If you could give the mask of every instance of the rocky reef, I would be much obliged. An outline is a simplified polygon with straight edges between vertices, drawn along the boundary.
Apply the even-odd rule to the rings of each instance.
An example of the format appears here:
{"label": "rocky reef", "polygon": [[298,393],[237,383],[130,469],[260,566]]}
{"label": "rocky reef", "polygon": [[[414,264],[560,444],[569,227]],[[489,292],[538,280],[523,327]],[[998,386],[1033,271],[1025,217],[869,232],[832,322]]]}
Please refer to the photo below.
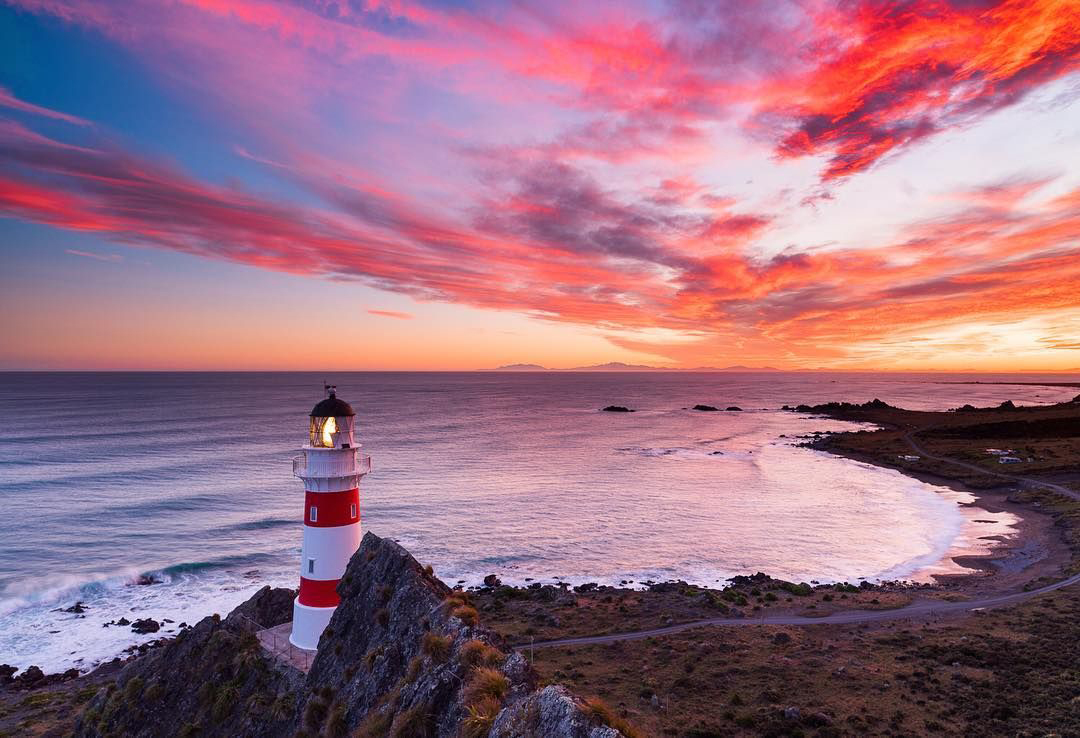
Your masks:
{"label": "rocky reef", "polygon": [[524,656],[506,648],[497,635],[481,626],[467,594],[450,589],[399,545],[368,532],[337,589],[342,600],[319,643],[318,651],[306,675],[265,652],[253,633],[252,622],[267,628],[289,621],[294,592],[266,587],[226,617],[210,616],[143,657],[133,660],[89,702],[77,725],[76,736],[238,736],[383,736],[419,738],[542,736],[557,738],[617,738],[635,731],[601,702],[581,699],[557,684],[537,689],[536,676]]}

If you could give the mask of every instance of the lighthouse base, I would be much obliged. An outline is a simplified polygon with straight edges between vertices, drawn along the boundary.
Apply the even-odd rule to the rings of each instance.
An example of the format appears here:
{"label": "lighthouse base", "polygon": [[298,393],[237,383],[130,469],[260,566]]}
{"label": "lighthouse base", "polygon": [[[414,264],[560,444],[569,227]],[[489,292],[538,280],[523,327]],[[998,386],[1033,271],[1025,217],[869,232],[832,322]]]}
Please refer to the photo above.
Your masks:
{"label": "lighthouse base", "polygon": [[313,651],[317,649],[320,636],[328,624],[336,608],[332,607],[313,607],[301,604],[298,597],[294,602],[294,610],[291,634],[289,638],[290,643],[298,648]]}

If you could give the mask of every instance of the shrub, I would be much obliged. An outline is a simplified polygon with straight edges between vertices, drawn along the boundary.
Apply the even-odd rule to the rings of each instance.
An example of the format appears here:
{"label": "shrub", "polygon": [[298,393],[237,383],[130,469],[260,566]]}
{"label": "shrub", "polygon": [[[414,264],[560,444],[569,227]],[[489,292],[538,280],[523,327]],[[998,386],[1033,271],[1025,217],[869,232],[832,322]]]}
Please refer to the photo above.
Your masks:
{"label": "shrub", "polygon": [[424,635],[422,643],[422,648],[424,652],[435,661],[440,662],[446,659],[450,652],[453,639],[450,635],[442,636],[429,632]]}
{"label": "shrub", "polygon": [[501,665],[506,656],[502,652],[481,640],[471,640],[462,645],[459,654],[459,658],[462,663],[471,667],[495,667]]}
{"label": "shrub", "polygon": [[808,596],[813,594],[813,589],[808,583],[801,583],[797,584],[789,582],[784,582],[780,585],[783,590],[797,596]]}
{"label": "shrub", "polygon": [[419,655],[413,657],[410,661],[405,678],[406,682],[411,683],[416,680],[420,673],[423,660]]}
{"label": "shrub", "polygon": [[451,614],[459,619],[467,625],[476,625],[478,621],[478,613],[476,609],[470,605],[461,605],[452,609]]}
{"label": "shrub", "polygon": [[344,738],[348,732],[348,728],[346,718],[346,704],[341,701],[333,703],[326,727],[326,733],[329,738]]}
{"label": "shrub", "polygon": [[137,698],[142,692],[144,683],[141,677],[136,676],[127,682],[123,690],[124,699],[130,703],[134,703]]}
{"label": "shrub", "polygon": [[583,710],[588,717],[594,721],[617,730],[629,738],[641,738],[642,734],[635,729],[624,719],[616,714],[608,704],[598,697],[592,697],[585,700],[583,704]]}
{"label": "shrub", "polygon": [[353,738],[384,738],[389,734],[394,715],[392,711],[386,710],[370,711],[353,734]]}
{"label": "shrub", "polygon": [[488,734],[501,708],[501,702],[491,697],[486,697],[476,704],[468,706],[463,724],[465,738],[482,738]]}
{"label": "shrub", "polygon": [[431,716],[427,705],[416,705],[397,716],[390,729],[390,738],[427,738],[435,733],[431,724]]}
{"label": "shrub", "polygon": [[488,697],[501,701],[505,696],[509,688],[509,681],[506,676],[496,669],[481,667],[476,667],[472,672],[464,691],[464,701],[466,705],[477,705],[484,699]]}
{"label": "shrub", "polygon": [[305,709],[303,719],[304,725],[314,730],[318,730],[325,720],[327,716],[328,706],[326,702],[319,698],[309,700]]}

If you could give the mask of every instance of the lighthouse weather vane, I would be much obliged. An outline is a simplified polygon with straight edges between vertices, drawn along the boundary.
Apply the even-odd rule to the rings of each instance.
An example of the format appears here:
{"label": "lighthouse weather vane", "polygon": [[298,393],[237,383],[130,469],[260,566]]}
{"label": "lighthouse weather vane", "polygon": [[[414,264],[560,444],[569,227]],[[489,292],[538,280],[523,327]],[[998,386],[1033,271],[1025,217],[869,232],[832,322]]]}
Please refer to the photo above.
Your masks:
{"label": "lighthouse weather vane", "polygon": [[372,466],[370,457],[359,453],[360,448],[355,439],[355,412],[348,403],[338,398],[335,385],[324,384],[325,399],[316,404],[310,414],[309,441],[293,461],[293,473],[305,482],[305,506],[299,594],[295,601],[290,643],[301,649],[316,650],[320,638],[340,600],[336,590],[347,565],[360,544],[359,482]]}

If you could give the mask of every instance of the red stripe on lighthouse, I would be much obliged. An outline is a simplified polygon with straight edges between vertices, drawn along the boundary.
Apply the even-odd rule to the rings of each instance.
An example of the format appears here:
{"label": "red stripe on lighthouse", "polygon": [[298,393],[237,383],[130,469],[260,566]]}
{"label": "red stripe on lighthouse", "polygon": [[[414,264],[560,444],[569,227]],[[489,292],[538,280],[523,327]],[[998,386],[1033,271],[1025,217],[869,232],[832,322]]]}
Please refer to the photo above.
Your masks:
{"label": "red stripe on lighthouse", "polygon": [[[336,527],[359,522],[359,489],[353,489],[339,492],[315,492],[307,491],[305,495],[305,525],[313,527]],[[313,520],[312,513],[313,508],[317,511]]]}
{"label": "red stripe on lighthouse", "polygon": [[300,587],[298,599],[300,604],[313,607],[336,607],[340,602],[340,598],[336,591],[340,579],[330,580],[314,580],[301,577]]}

